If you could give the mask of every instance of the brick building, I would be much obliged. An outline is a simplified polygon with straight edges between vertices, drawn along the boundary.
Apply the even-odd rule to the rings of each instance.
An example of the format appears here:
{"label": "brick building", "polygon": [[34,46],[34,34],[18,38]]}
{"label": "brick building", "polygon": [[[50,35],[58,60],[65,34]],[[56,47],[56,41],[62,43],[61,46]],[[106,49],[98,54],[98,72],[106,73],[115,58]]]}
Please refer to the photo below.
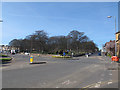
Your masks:
{"label": "brick building", "polygon": [[117,56],[120,57],[120,32],[119,30],[116,34],[116,42],[117,52]]}
{"label": "brick building", "polygon": [[111,39],[110,41],[105,43],[105,46],[106,52],[113,56],[114,54],[115,56],[115,40],[112,41]]}

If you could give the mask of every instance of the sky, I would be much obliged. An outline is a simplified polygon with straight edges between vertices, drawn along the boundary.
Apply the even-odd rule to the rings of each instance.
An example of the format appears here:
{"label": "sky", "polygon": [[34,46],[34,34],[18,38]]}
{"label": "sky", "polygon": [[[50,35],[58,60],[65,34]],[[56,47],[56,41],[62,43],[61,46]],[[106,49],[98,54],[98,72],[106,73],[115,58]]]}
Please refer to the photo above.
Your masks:
{"label": "sky", "polygon": [[2,21],[3,19],[2,26],[2,41],[0,44],[9,44],[10,41],[14,39],[23,39],[28,35],[32,34],[36,31],[39,30],[43,30],[48,33],[49,38],[50,37],[53,36],[64,35],[68,35],[69,32],[73,30],[78,30],[79,32],[83,32],[88,36],[90,40],[92,40],[97,44],[100,49],[104,43],[105,45],[105,43],[115,39],[115,21],[114,17],[110,18],[107,18],[107,16],[116,16],[117,18],[117,28],[118,26],[118,3],[116,2],[69,2],[18,2],[3,2],[2,5]]}
{"label": "sky", "polygon": [[118,7],[118,18],[119,16],[118,21],[118,29],[120,32],[120,2],[119,0]]}

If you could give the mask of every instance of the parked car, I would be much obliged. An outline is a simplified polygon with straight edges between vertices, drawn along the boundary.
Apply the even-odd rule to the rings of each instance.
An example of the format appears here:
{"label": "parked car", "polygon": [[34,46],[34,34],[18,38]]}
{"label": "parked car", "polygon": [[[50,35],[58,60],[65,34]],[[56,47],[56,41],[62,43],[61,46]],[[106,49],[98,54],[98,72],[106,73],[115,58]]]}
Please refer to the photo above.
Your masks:
{"label": "parked car", "polygon": [[89,55],[93,54],[91,53],[87,54]]}
{"label": "parked car", "polygon": [[25,55],[30,55],[30,53],[26,52],[25,51]]}

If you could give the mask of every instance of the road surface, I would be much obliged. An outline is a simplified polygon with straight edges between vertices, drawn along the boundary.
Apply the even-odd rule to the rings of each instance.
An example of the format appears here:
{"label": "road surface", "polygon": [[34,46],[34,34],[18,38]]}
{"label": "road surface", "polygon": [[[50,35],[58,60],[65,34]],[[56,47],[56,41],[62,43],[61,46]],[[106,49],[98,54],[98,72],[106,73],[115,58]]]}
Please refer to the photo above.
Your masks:
{"label": "road surface", "polygon": [[88,58],[83,56],[81,57],[75,57],[71,59],[60,59],[49,57],[34,56],[34,61],[37,62],[45,62],[47,63],[39,64],[34,64],[30,65],[29,62],[29,56],[25,55],[17,54],[19,55],[15,55],[14,58],[11,63],[2,66],[2,87],[5,88],[112,88],[118,88],[118,63],[114,62],[111,62],[110,58],[101,56],[93,55],[89,57]]}

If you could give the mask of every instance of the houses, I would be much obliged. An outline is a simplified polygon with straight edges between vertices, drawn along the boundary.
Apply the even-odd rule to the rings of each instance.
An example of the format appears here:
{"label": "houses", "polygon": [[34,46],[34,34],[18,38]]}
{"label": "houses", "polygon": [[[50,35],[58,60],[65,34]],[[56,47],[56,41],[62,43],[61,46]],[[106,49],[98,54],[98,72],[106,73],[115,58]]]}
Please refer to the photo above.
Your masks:
{"label": "houses", "polygon": [[[112,41],[111,39],[110,41],[105,43],[105,48],[108,53],[113,56],[114,54],[115,56],[115,40]],[[119,58],[120,58],[120,32],[119,30],[116,34],[116,53]]]}
{"label": "houses", "polygon": [[8,53],[12,51],[10,50],[16,50],[18,53],[20,49],[12,46],[4,45],[0,45],[0,53]]}
{"label": "houses", "polygon": [[8,45],[0,45],[0,53],[4,53],[8,51],[9,49],[8,50]]}
{"label": "houses", "polygon": [[112,41],[111,39],[110,41],[105,43],[105,46],[106,52],[113,56],[114,54],[115,56],[115,40]]}
{"label": "houses", "polygon": [[116,34],[116,45],[117,51],[117,55],[120,59],[120,32],[119,30]]}

